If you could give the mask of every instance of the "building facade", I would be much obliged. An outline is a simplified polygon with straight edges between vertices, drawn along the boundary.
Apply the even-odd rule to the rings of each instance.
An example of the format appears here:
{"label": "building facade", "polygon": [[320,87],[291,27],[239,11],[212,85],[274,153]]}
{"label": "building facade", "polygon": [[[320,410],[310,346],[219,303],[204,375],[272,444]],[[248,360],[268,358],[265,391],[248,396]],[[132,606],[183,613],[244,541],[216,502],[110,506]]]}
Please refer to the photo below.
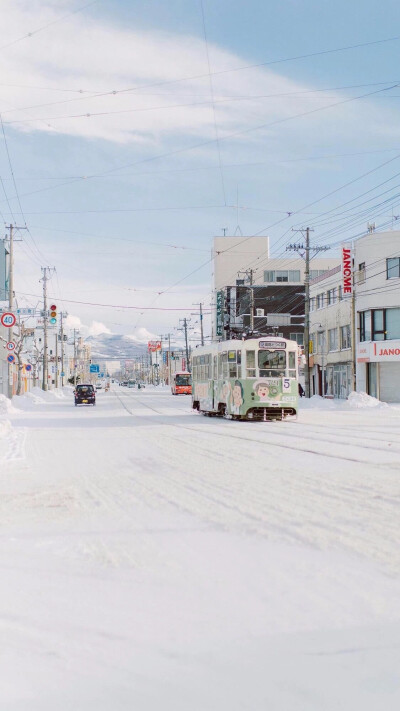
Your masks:
{"label": "building facade", "polygon": [[352,316],[352,294],[344,293],[342,282],[342,269],[340,264],[324,274],[313,279],[310,283],[310,383],[311,395],[317,394],[326,397],[345,399],[354,388],[354,358]]}
{"label": "building facade", "polygon": [[357,332],[356,367],[357,389],[386,402],[400,402],[400,231],[369,234],[355,242],[354,257],[354,276],[356,295],[356,306],[355,325]]}

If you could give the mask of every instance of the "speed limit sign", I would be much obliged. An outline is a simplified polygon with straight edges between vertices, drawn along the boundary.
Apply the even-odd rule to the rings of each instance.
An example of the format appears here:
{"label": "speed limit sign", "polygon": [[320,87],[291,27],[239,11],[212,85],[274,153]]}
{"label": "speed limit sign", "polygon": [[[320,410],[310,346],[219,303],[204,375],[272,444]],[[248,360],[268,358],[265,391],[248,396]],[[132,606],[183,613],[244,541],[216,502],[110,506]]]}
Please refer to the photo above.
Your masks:
{"label": "speed limit sign", "polygon": [[6,313],[3,313],[0,320],[1,324],[5,327],[10,328],[14,326],[16,322],[16,317],[13,313],[9,312],[4,312]]}
{"label": "speed limit sign", "polygon": [[9,351],[14,351],[15,349],[15,343],[12,341],[8,341],[6,345],[6,349]]}

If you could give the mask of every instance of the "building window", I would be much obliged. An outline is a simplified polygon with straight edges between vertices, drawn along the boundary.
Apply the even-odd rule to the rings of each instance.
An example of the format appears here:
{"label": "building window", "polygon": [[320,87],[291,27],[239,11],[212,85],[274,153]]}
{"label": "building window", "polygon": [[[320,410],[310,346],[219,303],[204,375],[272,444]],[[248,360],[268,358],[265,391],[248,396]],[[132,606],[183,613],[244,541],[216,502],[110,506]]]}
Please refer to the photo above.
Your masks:
{"label": "building window", "polygon": [[398,258],[388,258],[386,261],[387,279],[395,278],[399,278],[400,276],[400,257],[396,257]]}
{"label": "building window", "polygon": [[325,331],[318,331],[317,336],[317,347],[318,353],[323,354],[325,353]]}
{"label": "building window", "polygon": [[341,327],[340,332],[341,330],[341,349],[343,350],[352,348],[351,347],[351,332],[350,325],[346,325]]}
{"label": "building window", "polygon": [[328,332],[328,341],[329,351],[334,351],[338,350],[338,330],[339,329],[335,328],[333,329],[329,329]]}
{"label": "building window", "polygon": [[300,270],[280,270],[272,271],[268,270],[264,272],[264,282],[288,283],[289,282],[299,283],[301,280],[301,275]]}
{"label": "building window", "polygon": [[340,302],[343,298],[342,285],[339,285],[338,290],[338,299]]}
{"label": "building window", "polygon": [[372,311],[372,340],[374,341],[385,340],[385,328],[384,321],[385,323],[384,312],[383,308],[382,309]]}
{"label": "building window", "polygon": [[371,311],[360,312],[360,341],[371,341]]}
{"label": "building window", "polygon": [[337,288],[334,288],[327,291],[327,305],[331,305],[336,303],[337,299]]}
{"label": "building window", "polygon": [[289,333],[291,334],[289,336],[290,340],[296,341],[299,345],[303,345],[304,343],[304,334],[302,333]]}
{"label": "building window", "polygon": [[310,300],[310,312],[315,311],[316,304],[316,300],[315,297],[311,297]]}
{"label": "building window", "polygon": [[400,339],[400,308],[392,308],[390,309],[386,309],[385,314],[386,317],[385,322],[385,340]]}
{"label": "building window", "polygon": [[357,279],[358,284],[361,284],[365,282],[366,278],[366,273],[365,262],[359,264],[358,268]]}
{"label": "building window", "polygon": [[316,299],[316,303],[317,309],[325,308],[324,307],[324,300],[325,294],[323,293],[321,293],[317,295]]}

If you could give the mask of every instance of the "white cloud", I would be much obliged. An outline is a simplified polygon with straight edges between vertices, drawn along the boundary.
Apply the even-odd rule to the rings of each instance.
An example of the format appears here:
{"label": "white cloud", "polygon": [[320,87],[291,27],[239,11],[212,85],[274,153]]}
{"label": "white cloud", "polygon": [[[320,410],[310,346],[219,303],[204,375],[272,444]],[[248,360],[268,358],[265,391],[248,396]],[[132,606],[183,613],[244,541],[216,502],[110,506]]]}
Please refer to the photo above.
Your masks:
{"label": "white cloud", "polygon": [[77,316],[71,315],[73,314],[68,314],[68,315],[65,320],[64,324],[67,330],[68,329],[74,329],[81,330],[83,327],[84,331],[86,328],[82,323],[81,319]]}
{"label": "white cloud", "polygon": [[110,329],[101,322],[97,321],[93,321],[91,325],[89,326],[88,331],[88,335],[91,336],[98,336],[102,334],[110,334],[112,333]]}
{"label": "white cloud", "polygon": [[[90,31],[85,13],[77,13],[38,34],[18,42],[1,54],[0,79],[2,86],[0,106],[4,121],[17,129],[25,131],[54,131],[93,139],[100,138],[115,142],[145,142],[158,143],[165,136],[189,136],[201,142],[215,139],[214,115],[210,103],[210,89],[204,41],[200,38],[156,31],[140,31],[118,27],[90,17]],[[309,91],[312,86],[290,80],[268,68],[262,68],[218,74],[213,79],[217,122],[221,138],[233,132],[284,119],[296,114],[340,101],[343,97],[337,92],[293,96],[293,92]],[[65,15],[66,10],[75,8],[74,3],[53,4],[29,3],[22,0],[2,0],[3,37],[13,38]],[[301,119],[302,130],[323,123],[327,132],[337,127],[337,117],[345,115],[353,127],[365,128],[365,103],[356,108],[351,104]],[[248,64],[246,59],[211,44],[209,48],[213,70],[219,72]],[[245,101],[244,97],[286,93],[292,95]],[[244,140],[257,140],[264,132],[243,133]],[[378,112],[374,115],[368,110],[368,121],[379,126]],[[114,90],[134,87],[138,90],[109,94]],[[80,90],[84,93],[59,92],[62,88]],[[197,76],[201,77],[177,82],[173,80]],[[122,112],[99,116],[95,113]],[[105,97],[92,95],[109,92]]]}
{"label": "white cloud", "polygon": [[157,336],[149,331],[145,327],[140,327],[131,335],[127,335],[126,338],[140,343],[146,343],[150,340],[154,340],[158,338]]}

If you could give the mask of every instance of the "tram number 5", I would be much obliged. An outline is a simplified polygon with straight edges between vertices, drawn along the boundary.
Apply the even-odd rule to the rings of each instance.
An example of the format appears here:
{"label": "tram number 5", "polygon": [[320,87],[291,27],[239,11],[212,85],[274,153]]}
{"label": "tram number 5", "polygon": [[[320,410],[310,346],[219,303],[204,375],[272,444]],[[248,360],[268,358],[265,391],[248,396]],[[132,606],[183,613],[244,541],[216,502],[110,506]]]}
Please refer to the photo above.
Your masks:
{"label": "tram number 5", "polygon": [[290,390],[290,379],[288,378],[284,378],[283,381],[283,389],[286,390]]}

